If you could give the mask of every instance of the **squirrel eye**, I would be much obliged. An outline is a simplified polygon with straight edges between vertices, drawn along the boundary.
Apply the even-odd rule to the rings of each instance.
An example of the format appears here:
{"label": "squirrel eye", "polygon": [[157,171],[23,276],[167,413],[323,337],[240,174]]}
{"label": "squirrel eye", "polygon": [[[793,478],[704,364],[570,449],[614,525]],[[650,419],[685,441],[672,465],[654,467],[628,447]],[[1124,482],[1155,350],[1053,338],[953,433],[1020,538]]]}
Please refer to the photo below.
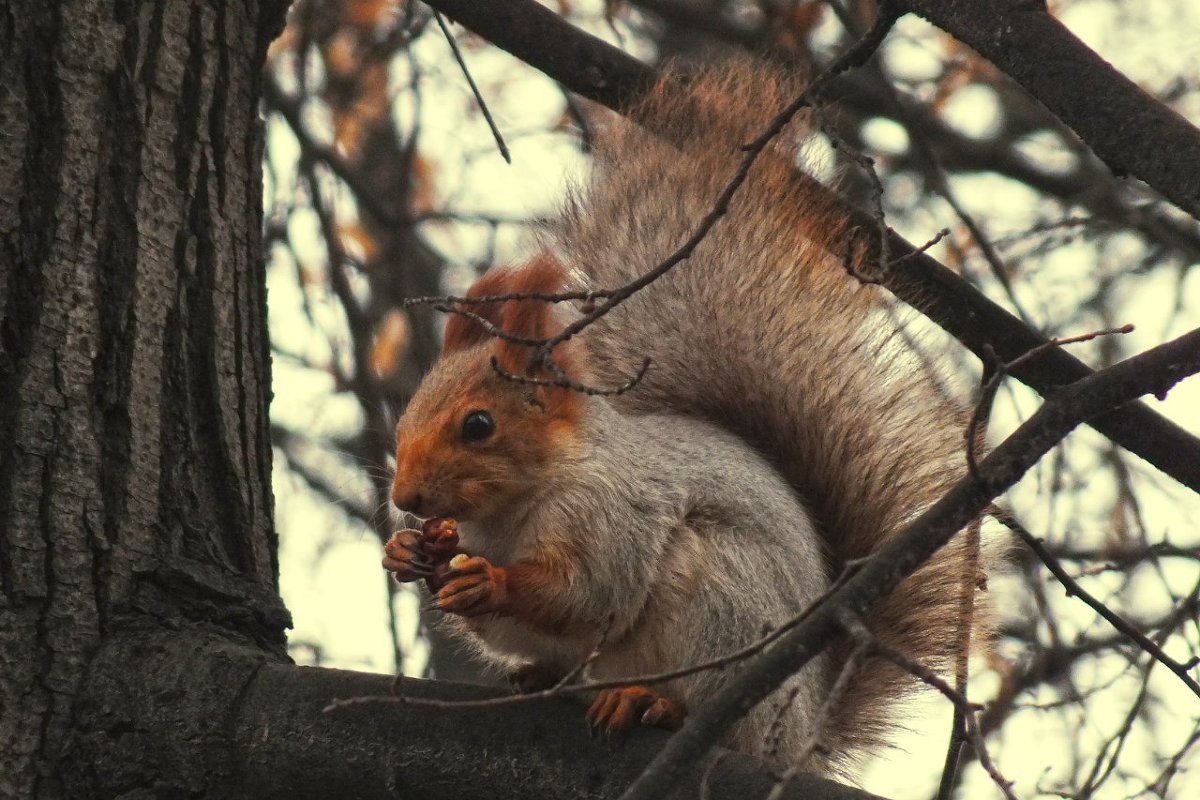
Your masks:
{"label": "squirrel eye", "polygon": [[464,441],[471,442],[480,441],[487,438],[495,432],[495,423],[492,417],[486,410],[476,410],[469,413],[463,422],[462,435]]}

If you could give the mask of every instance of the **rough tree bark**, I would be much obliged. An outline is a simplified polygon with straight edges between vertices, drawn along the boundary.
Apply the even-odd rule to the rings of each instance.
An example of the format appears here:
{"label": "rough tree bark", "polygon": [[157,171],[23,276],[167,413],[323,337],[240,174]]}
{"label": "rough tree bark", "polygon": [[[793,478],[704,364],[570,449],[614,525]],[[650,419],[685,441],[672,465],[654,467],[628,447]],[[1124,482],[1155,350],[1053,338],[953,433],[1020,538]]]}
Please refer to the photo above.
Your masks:
{"label": "rough tree bark", "polygon": [[[589,741],[578,708],[564,701],[472,712],[371,704],[327,715],[321,711],[333,697],[388,693],[390,678],[294,667],[286,660],[284,632],[289,620],[277,593],[267,414],[270,384],[260,232],[262,134],[257,105],[262,57],[287,8],[282,0],[13,0],[0,8],[0,664],[0,798],[123,797],[391,797],[403,790],[425,797],[614,797],[662,745],[664,734],[642,730],[620,749]],[[744,757],[730,756],[711,774],[713,797],[764,796],[773,780]],[[787,797],[862,798],[863,794],[823,781],[794,783]],[[402,692],[450,699],[479,696],[471,687],[404,681]]]}
{"label": "rough tree bark", "polygon": [[[108,660],[134,670],[145,649],[166,629],[208,624],[245,637],[282,659],[287,615],[277,595],[266,403],[270,385],[260,245],[261,195],[258,69],[267,43],[280,26],[285,3],[178,1],[158,3],[18,0],[0,14],[0,128],[0,309],[0,676],[0,796],[55,797],[107,779],[81,768],[94,748],[138,737],[135,731],[80,729],[75,704],[103,678],[88,667]],[[132,761],[120,767],[131,790],[153,774]]]}

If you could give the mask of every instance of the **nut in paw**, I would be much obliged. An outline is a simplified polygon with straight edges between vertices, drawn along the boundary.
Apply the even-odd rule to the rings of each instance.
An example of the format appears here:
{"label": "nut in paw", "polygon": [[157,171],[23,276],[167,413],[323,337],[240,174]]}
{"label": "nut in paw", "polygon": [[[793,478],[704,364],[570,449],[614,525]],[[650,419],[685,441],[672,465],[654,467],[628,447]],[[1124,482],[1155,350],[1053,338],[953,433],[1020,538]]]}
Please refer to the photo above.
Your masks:
{"label": "nut in paw", "polygon": [[458,550],[459,538],[456,519],[446,517],[428,519],[422,527],[420,544],[422,550],[434,564],[452,555]]}

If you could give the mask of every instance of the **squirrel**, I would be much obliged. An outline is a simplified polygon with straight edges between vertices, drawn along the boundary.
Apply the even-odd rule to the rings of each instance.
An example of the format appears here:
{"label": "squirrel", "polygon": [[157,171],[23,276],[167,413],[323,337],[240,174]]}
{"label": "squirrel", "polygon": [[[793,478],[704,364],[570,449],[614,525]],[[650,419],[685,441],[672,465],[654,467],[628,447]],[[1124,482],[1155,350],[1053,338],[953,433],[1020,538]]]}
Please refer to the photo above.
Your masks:
{"label": "squirrel", "polygon": [[[430,521],[424,531],[399,530],[385,546],[384,566],[402,580],[428,579],[433,603],[488,662],[512,671],[524,686],[549,686],[588,660],[586,677],[599,682],[667,672],[733,654],[818,601],[848,566],[874,553],[943,492],[965,467],[964,411],[938,391],[896,322],[882,289],[860,279],[873,268],[845,211],[798,166],[807,126],[797,119],[759,155],[727,211],[686,260],[551,351],[556,371],[532,365],[533,342],[558,334],[580,309],[530,298],[456,305],[447,320],[442,354],[398,420],[394,504]],[[745,146],[800,89],[776,69],[746,58],[695,73],[668,71],[627,116],[601,125],[590,180],[573,192],[528,264],[488,270],[468,292],[473,297],[610,290],[634,280],[688,240],[737,170]],[[806,770],[843,776],[859,757],[886,744],[901,698],[918,684],[910,675],[876,658],[862,663],[827,711],[820,711],[853,650],[848,642],[816,658],[727,733],[726,745],[786,765],[807,752]],[[962,656],[963,585],[974,593],[976,563],[960,535],[863,619],[874,637],[943,672]],[[723,671],[711,668],[663,682],[599,691],[586,714],[593,730],[614,736],[639,722],[673,729],[722,684]],[[578,384],[609,388],[626,382],[646,358],[650,366],[636,385],[619,395],[580,391]]]}

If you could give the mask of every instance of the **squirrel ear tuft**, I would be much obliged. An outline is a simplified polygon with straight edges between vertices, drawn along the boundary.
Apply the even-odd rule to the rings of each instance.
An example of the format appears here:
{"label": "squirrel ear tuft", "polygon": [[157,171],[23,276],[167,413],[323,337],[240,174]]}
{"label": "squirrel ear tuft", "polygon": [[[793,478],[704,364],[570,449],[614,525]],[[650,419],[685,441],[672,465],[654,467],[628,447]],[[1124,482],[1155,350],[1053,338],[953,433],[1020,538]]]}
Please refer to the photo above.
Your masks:
{"label": "squirrel ear tuft", "polygon": [[[463,314],[451,313],[447,322],[444,333],[442,353],[443,356],[472,347],[488,339],[490,334],[479,321]],[[508,268],[493,268],[477,280],[467,292],[467,297],[481,297],[511,293],[515,290],[510,287],[513,277],[513,270]],[[456,309],[478,316],[494,326],[500,327],[502,303],[485,303],[455,304]]]}
{"label": "squirrel ear tuft", "polygon": [[[466,297],[481,297],[511,294],[549,294],[561,291],[565,282],[565,270],[559,262],[544,252],[523,266],[493,268],[476,281],[468,291]],[[457,304],[458,309],[468,312],[509,333],[522,337],[544,339],[552,335],[555,327],[553,303],[533,299],[501,302]],[[443,343],[443,355],[466,349],[487,340],[491,335],[478,320],[462,314],[452,314],[447,322]],[[498,356],[506,369],[515,365],[513,372],[523,372],[526,366],[516,363],[520,354],[532,352],[526,346],[500,340]]]}
{"label": "squirrel ear tuft", "polygon": [[[555,303],[536,299],[507,301],[501,310],[499,327],[507,333],[527,339],[543,340],[552,337],[561,329],[561,323],[555,315]],[[549,254],[543,253],[521,267],[512,270],[508,290],[512,293],[535,294],[553,294],[563,291],[566,275],[563,266]],[[535,350],[532,346],[501,339],[497,341],[496,354],[500,368],[514,375],[530,374],[530,360]],[[556,356],[561,356],[566,348],[562,346],[556,348]]]}
{"label": "squirrel ear tuft", "polygon": [[[467,293],[468,298],[515,294],[554,294],[564,290],[567,272],[560,262],[548,253],[541,253],[523,266],[494,268],[479,279]],[[459,308],[479,317],[508,334],[530,340],[545,340],[558,333],[563,324],[556,315],[554,302],[533,298],[474,304],[457,304]],[[452,314],[446,325],[442,355],[473,347],[492,337],[478,320],[459,314]],[[498,366],[508,374],[534,377],[531,360],[536,347],[496,337],[495,354]],[[578,343],[569,340],[554,349],[554,363],[569,373],[577,372],[578,365]],[[565,393],[565,390],[541,387],[549,391],[537,391],[537,395]],[[541,370],[537,377],[546,377],[545,370]]]}
{"label": "squirrel ear tuft", "polygon": [[[543,341],[559,333],[564,326],[556,311],[556,303],[538,299],[506,301],[501,311],[501,328],[504,332],[527,339]],[[509,292],[528,294],[555,294],[566,289],[567,273],[562,264],[548,253],[542,253],[525,265],[513,271]],[[537,347],[498,338],[495,351],[498,367],[512,375],[542,378],[554,378],[548,369],[535,369],[531,361]],[[545,411],[557,417],[568,418],[578,414],[582,395],[571,389],[554,386],[531,387],[531,394]],[[555,347],[552,356],[555,364],[571,377],[580,379],[581,356],[579,340],[574,338]]]}

